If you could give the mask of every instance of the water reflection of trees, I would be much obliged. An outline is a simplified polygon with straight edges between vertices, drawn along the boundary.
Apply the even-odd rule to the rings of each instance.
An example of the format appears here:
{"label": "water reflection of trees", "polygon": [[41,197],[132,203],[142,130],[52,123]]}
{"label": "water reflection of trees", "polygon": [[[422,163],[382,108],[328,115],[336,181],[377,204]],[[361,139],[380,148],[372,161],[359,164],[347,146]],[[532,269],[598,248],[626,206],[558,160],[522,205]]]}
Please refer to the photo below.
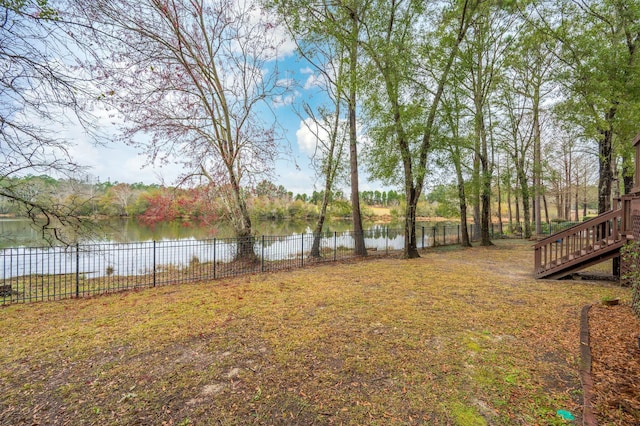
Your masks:
{"label": "water reflection of trees", "polygon": [[[111,242],[122,243],[144,241],[155,241],[192,239],[196,240],[233,238],[233,231],[229,225],[223,222],[205,226],[194,223],[181,221],[158,223],[153,226],[140,223],[132,219],[112,219],[114,220],[96,221],[95,232],[90,236],[79,236],[79,243]],[[29,246],[33,247],[45,245],[40,233],[31,228],[28,220],[16,219],[0,219],[0,248],[23,246]],[[293,235],[310,234],[312,230],[312,223],[304,221],[288,221],[258,221],[255,225],[256,242],[260,243],[261,236],[269,237],[265,242],[266,246],[285,241]],[[392,223],[388,224],[365,224],[365,237],[375,239],[387,238],[394,239],[403,233],[401,224]],[[351,226],[351,221],[334,220],[327,223],[323,234],[323,238],[329,238],[336,233],[350,232]],[[418,239],[422,239],[421,228],[425,226],[425,239],[431,238],[433,223],[424,223],[417,226]],[[441,230],[436,231],[441,236]],[[449,235],[454,231],[447,231]],[[438,225],[439,230],[443,225]]]}

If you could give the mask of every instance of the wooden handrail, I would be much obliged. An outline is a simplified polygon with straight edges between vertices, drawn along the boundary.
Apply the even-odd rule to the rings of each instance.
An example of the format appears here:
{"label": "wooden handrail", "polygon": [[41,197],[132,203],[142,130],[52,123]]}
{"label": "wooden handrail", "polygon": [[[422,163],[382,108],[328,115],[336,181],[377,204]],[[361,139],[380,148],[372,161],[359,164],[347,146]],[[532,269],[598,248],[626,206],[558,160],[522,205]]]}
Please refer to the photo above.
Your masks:
{"label": "wooden handrail", "polygon": [[535,267],[535,276],[542,277],[553,274],[558,274],[569,267],[578,267],[587,259],[591,259],[619,248],[626,238],[628,222],[625,218],[625,210],[629,204],[620,199],[617,208],[587,221],[578,224],[545,238],[534,245]]}
{"label": "wooden handrail", "polygon": [[618,217],[622,217],[622,209],[618,209],[612,210],[604,214],[580,223],[571,226],[559,232],[549,236],[541,240],[534,245],[535,250],[536,249],[543,246],[547,244],[551,241],[555,241],[573,233],[577,230],[587,228],[593,225],[601,224],[607,221]]}

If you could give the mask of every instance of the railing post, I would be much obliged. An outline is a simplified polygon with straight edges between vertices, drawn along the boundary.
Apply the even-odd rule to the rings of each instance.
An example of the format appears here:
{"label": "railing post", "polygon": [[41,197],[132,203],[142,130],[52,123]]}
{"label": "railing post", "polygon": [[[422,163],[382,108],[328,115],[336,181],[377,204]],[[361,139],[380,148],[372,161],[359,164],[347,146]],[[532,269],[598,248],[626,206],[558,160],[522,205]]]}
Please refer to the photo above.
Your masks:
{"label": "railing post", "polygon": [[156,287],[157,278],[156,275],[156,242],[157,241],[153,240],[153,287]]}
{"label": "railing post", "polygon": [[301,235],[301,267],[305,266],[304,265],[304,232],[302,232]]}
{"label": "railing post", "polygon": [[337,231],[334,231],[334,261],[338,260],[337,259]]}
{"label": "railing post", "polygon": [[424,226],[420,227],[422,228],[422,249],[424,249],[425,248],[424,243]]}
{"label": "railing post", "polygon": [[76,293],[76,298],[79,298],[79,243],[76,243],[76,269],[75,273]]}
{"label": "railing post", "polygon": [[446,242],[446,226],[443,226],[443,245],[444,245],[448,244]]}
{"label": "railing post", "polygon": [[217,241],[215,237],[213,240],[213,278],[215,281],[216,277],[216,263],[217,265],[216,258],[216,253]]}
{"label": "railing post", "polygon": [[432,228],[432,235],[433,233],[432,240],[432,247],[435,247],[436,245],[436,233],[437,231],[435,226],[433,227]]}
{"label": "railing post", "polygon": [[265,242],[264,235],[262,235],[261,240],[262,247],[261,248],[261,272],[264,272],[264,244]]}

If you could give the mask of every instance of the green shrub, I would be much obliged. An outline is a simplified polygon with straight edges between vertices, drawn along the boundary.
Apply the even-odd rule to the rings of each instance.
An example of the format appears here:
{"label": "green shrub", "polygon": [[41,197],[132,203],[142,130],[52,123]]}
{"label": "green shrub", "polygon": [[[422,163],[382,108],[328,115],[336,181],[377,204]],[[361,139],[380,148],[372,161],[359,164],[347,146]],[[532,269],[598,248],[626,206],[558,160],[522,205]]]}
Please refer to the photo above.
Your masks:
{"label": "green shrub", "polygon": [[329,206],[330,216],[337,217],[349,217],[352,213],[352,207],[350,202],[343,200],[334,200]]}
{"label": "green shrub", "polygon": [[316,207],[314,204],[305,203],[299,199],[288,205],[288,212],[289,218],[296,219],[309,219],[313,218],[317,216]]}

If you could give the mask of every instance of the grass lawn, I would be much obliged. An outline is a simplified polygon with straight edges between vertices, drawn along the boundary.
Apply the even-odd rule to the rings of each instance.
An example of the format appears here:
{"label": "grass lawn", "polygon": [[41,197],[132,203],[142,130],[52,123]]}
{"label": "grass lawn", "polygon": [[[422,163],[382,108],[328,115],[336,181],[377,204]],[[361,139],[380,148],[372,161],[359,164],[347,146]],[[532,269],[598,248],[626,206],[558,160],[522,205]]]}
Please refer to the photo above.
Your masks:
{"label": "grass lawn", "polygon": [[566,423],[556,412],[565,409],[579,418],[582,395],[578,373],[580,308],[608,297],[630,298],[629,290],[605,283],[582,281],[537,281],[532,278],[533,252],[530,242],[498,241],[496,247],[465,249],[449,247],[424,251],[421,259],[407,260],[389,258],[324,265],[288,272],[255,275],[204,283],[178,285],[85,299],[9,306],[0,309],[0,424],[134,424],[155,425],[314,424],[545,425]]}

